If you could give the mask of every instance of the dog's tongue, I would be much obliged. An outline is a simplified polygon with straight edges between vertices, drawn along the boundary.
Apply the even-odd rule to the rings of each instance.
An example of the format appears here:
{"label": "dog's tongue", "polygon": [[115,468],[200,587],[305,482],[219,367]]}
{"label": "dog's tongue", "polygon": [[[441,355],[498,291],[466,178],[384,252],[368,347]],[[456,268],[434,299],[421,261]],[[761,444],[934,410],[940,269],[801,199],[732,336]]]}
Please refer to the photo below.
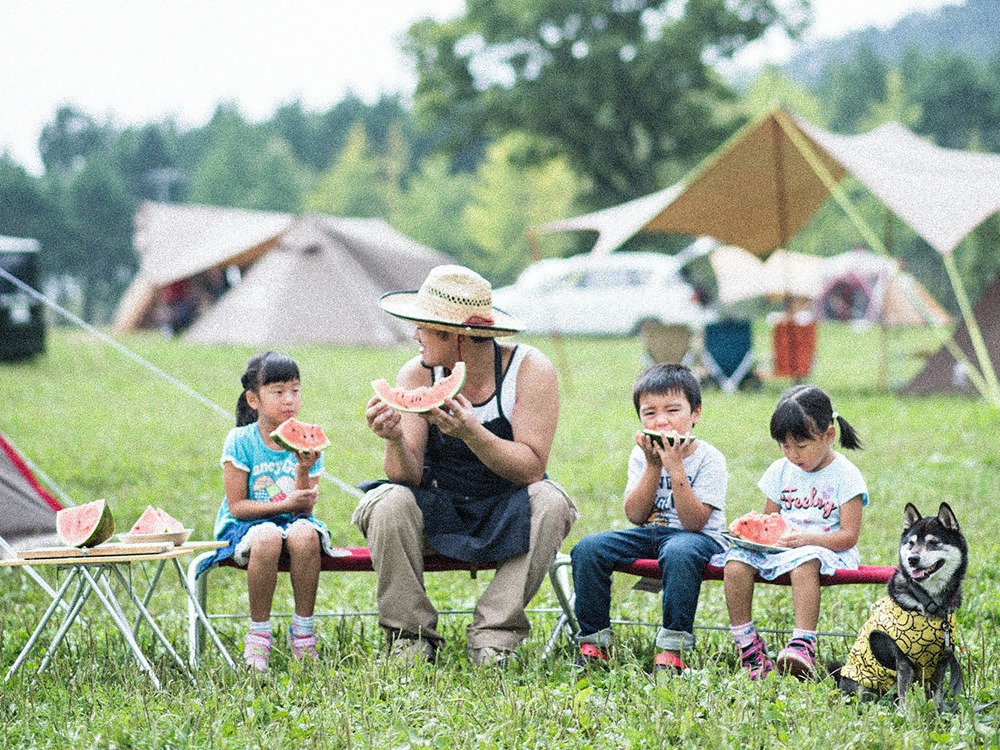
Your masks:
{"label": "dog's tongue", "polygon": [[911,568],[911,577],[915,579],[919,580],[925,577],[930,573],[931,569],[929,568]]}

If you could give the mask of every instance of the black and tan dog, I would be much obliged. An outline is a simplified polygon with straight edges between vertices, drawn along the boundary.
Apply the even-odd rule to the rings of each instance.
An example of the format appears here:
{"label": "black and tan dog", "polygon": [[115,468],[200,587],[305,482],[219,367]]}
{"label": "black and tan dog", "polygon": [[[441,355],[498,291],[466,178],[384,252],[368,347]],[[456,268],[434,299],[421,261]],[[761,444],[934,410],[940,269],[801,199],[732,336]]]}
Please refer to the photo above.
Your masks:
{"label": "black and tan dog", "polygon": [[953,704],[963,685],[961,668],[954,652],[955,611],[961,605],[961,586],[967,569],[968,547],[955,515],[947,503],[941,503],[937,516],[923,517],[913,504],[907,503],[904,512],[904,528],[900,544],[898,569],[888,584],[888,595],[874,604],[871,615],[859,633],[845,664],[832,672],[844,693],[870,697],[881,696],[897,686],[899,704],[903,705],[909,690],[915,681],[924,686],[927,697],[939,710]]}

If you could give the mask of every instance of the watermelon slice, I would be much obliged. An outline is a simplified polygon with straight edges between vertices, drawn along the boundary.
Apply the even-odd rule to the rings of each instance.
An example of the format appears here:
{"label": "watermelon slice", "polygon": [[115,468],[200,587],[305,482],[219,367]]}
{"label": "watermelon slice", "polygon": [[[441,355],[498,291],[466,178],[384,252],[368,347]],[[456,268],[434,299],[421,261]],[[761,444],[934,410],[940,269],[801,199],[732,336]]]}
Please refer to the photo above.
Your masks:
{"label": "watermelon slice", "polygon": [[782,516],[778,513],[765,514],[756,512],[750,512],[734,520],[729,526],[729,532],[735,536],[763,545],[775,545],[788,530],[787,524]]}
{"label": "watermelon slice", "polygon": [[332,444],[321,427],[317,425],[304,423],[294,418],[290,418],[281,424],[270,436],[282,447],[293,452],[310,451],[320,452]]}
{"label": "watermelon slice", "polygon": [[[658,443],[662,446],[664,440],[672,446],[674,442],[674,435],[667,435],[656,431],[643,429],[642,432],[652,438],[653,442]],[[692,435],[687,438],[689,438],[689,443],[693,442],[697,439]]]}
{"label": "watermelon slice", "polygon": [[457,395],[465,384],[466,368],[464,362],[458,361],[455,365],[450,375],[430,386],[419,386],[410,390],[393,387],[384,379],[372,381],[371,385],[381,401],[397,411],[413,413],[424,413],[443,405],[446,400]]}
{"label": "watermelon slice", "polygon": [[106,541],[113,536],[115,529],[114,520],[109,506],[104,498],[83,505],[65,508],[56,512],[56,528],[59,539],[68,546],[77,547],[93,547]]}
{"label": "watermelon slice", "polygon": [[168,532],[178,532],[186,530],[183,524],[160,508],[149,505],[130,530],[129,534],[156,534]]}

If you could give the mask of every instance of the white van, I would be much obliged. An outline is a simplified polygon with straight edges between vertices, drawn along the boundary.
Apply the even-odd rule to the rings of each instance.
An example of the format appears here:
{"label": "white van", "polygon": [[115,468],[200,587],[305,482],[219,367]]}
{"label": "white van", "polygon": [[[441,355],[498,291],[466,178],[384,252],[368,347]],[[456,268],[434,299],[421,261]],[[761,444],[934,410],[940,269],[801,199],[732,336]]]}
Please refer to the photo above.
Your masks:
{"label": "white van", "polygon": [[518,318],[526,325],[526,332],[616,336],[637,334],[642,323],[648,321],[685,324],[698,331],[715,316],[700,302],[694,288],[682,277],[677,257],[658,253],[624,252],[596,258],[588,255],[543,260],[526,268],[514,284],[493,290],[494,305]]}

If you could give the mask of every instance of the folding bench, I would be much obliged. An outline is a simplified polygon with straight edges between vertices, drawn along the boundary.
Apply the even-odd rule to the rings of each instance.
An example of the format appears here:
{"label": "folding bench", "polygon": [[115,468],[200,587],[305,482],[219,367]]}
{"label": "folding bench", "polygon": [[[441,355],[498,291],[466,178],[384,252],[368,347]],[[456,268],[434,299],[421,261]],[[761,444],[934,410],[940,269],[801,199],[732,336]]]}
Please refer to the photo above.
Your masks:
{"label": "folding bench", "polygon": [[[343,548],[348,554],[335,557],[323,555],[321,559],[321,573],[374,572],[370,549],[366,547]],[[197,572],[202,562],[212,556],[215,552],[206,552],[194,558],[188,567],[188,583],[196,593],[197,600],[208,617],[212,617],[207,611],[208,583],[211,575],[217,568],[233,568],[237,570],[246,571],[229,558],[207,569],[198,577]],[[479,570],[492,570],[496,568],[496,563],[471,563],[436,554],[424,557],[425,572],[465,571],[470,573],[473,578]],[[195,666],[201,651],[202,627],[193,605],[189,603],[189,635],[190,665]],[[289,573],[288,559],[284,555],[279,565],[279,573]]]}
{"label": "folding bench", "polygon": [[[574,594],[571,589],[570,576],[571,559],[569,555],[558,554],[550,567],[549,577],[562,611],[545,651],[547,656],[561,632],[571,639],[579,630],[573,607]],[[859,584],[886,584],[897,569],[893,566],[879,566],[863,565],[854,570],[838,570],[832,575],[820,575],[820,586]],[[663,574],[656,559],[639,559],[630,564],[615,570],[619,572],[660,581]],[[702,581],[723,581],[723,569],[711,565],[706,565]],[[757,577],[757,583],[787,586],[791,584],[789,573],[770,581]]]}

